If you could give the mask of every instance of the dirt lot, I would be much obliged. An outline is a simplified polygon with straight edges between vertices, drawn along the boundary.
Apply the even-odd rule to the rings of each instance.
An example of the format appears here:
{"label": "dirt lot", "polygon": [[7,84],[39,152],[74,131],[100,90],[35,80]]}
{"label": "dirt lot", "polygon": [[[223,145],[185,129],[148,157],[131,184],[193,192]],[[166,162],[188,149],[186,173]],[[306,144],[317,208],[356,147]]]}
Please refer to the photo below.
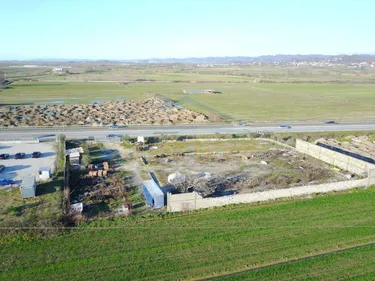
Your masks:
{"label": "dirt lot", "polygon": [[251,156],[245,161],[242,154],[216,154],[200,155],[172,156],[165,158],[150,158],[148,166],[143,166],[144,170],[156,172],[162,184],[168,184],[167,175],[178,172],[187,176],[187,188],[200,186],[201,193],[205,196],[226,194],[230,191],[237,193],[245,193],[303,185],[337,181],[348,179],[342,174],[333,170],[327,165],[317,160],[307,156],[302,155],[290,150],[280,149],[270,149]]}
{"label": "dirt lot", "polygon": [[[6,166],[5,170],[0,173],[0,179],[9,179],[14,180],[16,184],[21,183],[22,179],[25,175],[32,174],[37,175],[37,169],[40,167],[50,167],[53,173],[55,168],[56,158],[56,153],[53,146],[53,143],[39,143],[37,144],[14,144],[0,145],[0,154],[5,153],[10,154],[10,158],[5,160],[0,160],[0,164]],[[15,159],[14,155],[19,152],[24,152],[26,155],[24,159]],[[30,158],[33,151],[38,151],[42,153],[41,158]]]}
{"label": "dirt lot", "polygon": [[[142,196],[141,189],[142,181],[150,179],[154,172],[163,190],[169,190],[173,192],[186,192],[194,190],[206,197],[253,192],[297,186],[347,180],[348,175],[344,174],[339,170],[313,158],[264,140],[232,140],[228,141],[159,142],[153,143],[144,151],[137,151],[136,144],[128,143],[99,143],[89,142],[77,144],[84,147],[85,154],[83,158],[89,160],[87,164],[91,163],[100,165],[103,161],[109,161],[113,164],[107,176],[103,177],[90,175],[89,167],[71,172],[71,201],[84,203],[84,215],[88,218],[100,216],[116,215],[119,209],[124,203],[126,194],[132,205],[132,214],[142,216],[152,212]],[[168,181],[168,176],[174,173],[179,173],[183,175],[185,181],[179,182]]]}
{"label": "dirt lot", "polygon": [[328,139],[322,138],[315,141],[321,143],[341,149],[352,153],[360,155],[364,157],[369,158],[375,161],[375,140],[371,139],[367,136],[348,136],[338,140],[334,139]]}
{"label": "dirt lot", "polygon": [[[289,149],[284,148],[269,142],[260,140],[234,140],[226,142],[217,141],[188,143],[184,142],[159,143],[150,145],[150,150],[139,152],[127,145],[123,146],[122,153],[127,160],[122,166],[123,170],[132,171],[138,184],[141,179],[145,180],[150,178],[150,173],[155,172],[162,186],[171,186],[182,192],[194,189],[204,196],[218,196],[227,194],[252,192],[310,184],[314,184],[344,180],[348,180],[345,175],[322,162]],[[185,182],[177,184],[168,182],[168,175],[177,172],[185,176]],[[146,165],[139,159],[142,155],[146,161]]]}
{"label": "dirt lot", "polygon": [[100,143],[89,141],[71,141],[67,143],[67,147],[71,148],[76,147],[82,147],[84,152],[82,156],[80,169],[76,167],[70,171],[70,189],[71,187],[70,198],[72,204],[82,202],[84,206],[82,214],[84,218],[91,219],[95,217],[106,217],[116,215],[124,215],[123,206],[128,206],[128,197],[133,194],[133,184],[127,180],[129,172],[119,170],[120,163],[124,161],[121,156],[117,148],[110,143]]}

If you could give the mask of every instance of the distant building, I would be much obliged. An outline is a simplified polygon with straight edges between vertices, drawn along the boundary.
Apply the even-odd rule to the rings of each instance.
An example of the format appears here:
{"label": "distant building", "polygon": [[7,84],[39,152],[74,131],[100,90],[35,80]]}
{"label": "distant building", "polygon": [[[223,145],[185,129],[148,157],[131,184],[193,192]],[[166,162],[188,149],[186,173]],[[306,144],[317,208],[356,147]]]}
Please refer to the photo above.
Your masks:
{"label": "distant building", "polygon": [[63,70],[63,68],[57,67],[56,67],[51,70],[54,72],[62,72]]}
{"label": "distant building", "polygon": [[31,198],[35,197],[36,193],[36,179],[34,175],[28,175],[23,178],[21,185],[21,194],[22,198]]}
{"label": "distant building", "polygon": [[185,90],[187,89],[183,90],[183,93],[186,94],[215,94],[220,93],[222,92],[211,89],[206,89],[190,90]]}
{"label": "distant building", "polygon": [[142,184],[142,192],[147,201],[151,207],[152,208],[162,208],[164,205],[164,194],[160,188],[155,182],[154,180],[147,180],[149,181],[144,181]]}

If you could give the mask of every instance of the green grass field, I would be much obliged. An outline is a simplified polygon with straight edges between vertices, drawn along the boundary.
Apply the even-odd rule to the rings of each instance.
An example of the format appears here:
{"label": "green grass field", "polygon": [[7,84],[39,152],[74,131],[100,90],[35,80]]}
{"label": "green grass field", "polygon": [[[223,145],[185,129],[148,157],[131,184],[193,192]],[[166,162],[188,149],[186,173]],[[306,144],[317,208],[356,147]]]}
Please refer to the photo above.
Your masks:
{"label": "green grass field", "polygon": [[[51,237],[45,240],[21,241],[2,244],[0,251],[2,258],[0,280],[72,280],[76,279],[91,280],[186,280],[217,276],[315,255],[350,247],[375,242],[375,212],[374,203],[375,187],[372,188],[296,201],[283,201],[255,206],[228,206],[224,208],[200,211],[184,215],[169,215],[163,218],[145,219],[136,219],[95,222],[60,236]],[[359,249],[310,260],[275,266],[244,274],[245,278],[261,280],[275,280],[279,271],[282,278],[287,279],[287,273],[294,269],[297,274],[290,276],[294,280],[305,280],[318,274],[324,279],[338,280],[343,277],[366,275],[375,268],[370,262],[372,247]],[[341,268],[340,260],[345,260]]]}
{"label": "green grass field", "polygon": [[209,280],[231,281],[240,280],[266,280],[270,281],[273,280],[277,281],[290,280],[319,280],[375,280],[375,267],[373,262],[375,250],[375,245],[371,244],[357,248],[345,250],[341,252],[334,253],[305,260],[290,262],[261,269],[253,270],[225,277],[213,278]]}
{"label": "green grass field", "polygon": [[62,195],[63,181],[61,177],[54,177],[51,181],[38,184],[37,189],[37,197],[33,199],[22,199],[19,187],[15,188],[10,191],[6,190],[0,190],[0,227],[9,226],[15,227],[18,226],[33,226],[38,227],[41,225],[47,225],[60,219],[62,215]]}
{"label": "green grass field", "polygon": [[[311,120],[323,121],[328,119],[341,120],[375,120],[375,86],[371,85],[329,84],[265,84],[243,83],[171,83],[167,82],[153,83],[132,83],[127,85],[116,83],[91,83],[41,82],[16,82],[8,89],[2,92],[0,98],[0,104],[39,103],[52,103],[61,101],[65,103],[90,103],[96,100],[140,99],[156,96],[169,98],[177,101],[181,106],[211,115],[220,116],[225,120],[260,121],[302,121]],[[183,89],[214,89],[223,92],[217,95],[201,94],[182,94]]]}

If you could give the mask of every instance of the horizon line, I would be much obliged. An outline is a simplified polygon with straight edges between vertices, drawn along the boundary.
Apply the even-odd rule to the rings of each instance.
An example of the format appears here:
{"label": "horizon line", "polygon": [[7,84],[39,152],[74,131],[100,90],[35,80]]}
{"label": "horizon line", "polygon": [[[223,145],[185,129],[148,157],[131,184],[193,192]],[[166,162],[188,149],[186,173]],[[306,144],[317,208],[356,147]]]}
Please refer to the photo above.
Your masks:
{"label": "horizon line", "polygon": [[333,54],[315,53],[309,54],[281,54],[267,55],[247,56],[243,55],[231,56],[204,56],[200,57],[198,56],[176,57],[153,57],[147,58],[129,59],[125,59],[117,58],[119,59],[99,58],[63,58],[65,57],[57,58],[39,58],[17,59],[0,59],[0,62],[12,62],[16,61],[20,62],[27,61],[83,61],[130,61],[128,62],[137,61],[164,60],[179,60],[198,59],[221,58],[228,58],[226,59],[235,58],[260,58],[264,57],[287,56],[325,56],[329,57],[348,56],[362,55],[363,56],[375,56],[375,53],[369,53],[349,53]]}

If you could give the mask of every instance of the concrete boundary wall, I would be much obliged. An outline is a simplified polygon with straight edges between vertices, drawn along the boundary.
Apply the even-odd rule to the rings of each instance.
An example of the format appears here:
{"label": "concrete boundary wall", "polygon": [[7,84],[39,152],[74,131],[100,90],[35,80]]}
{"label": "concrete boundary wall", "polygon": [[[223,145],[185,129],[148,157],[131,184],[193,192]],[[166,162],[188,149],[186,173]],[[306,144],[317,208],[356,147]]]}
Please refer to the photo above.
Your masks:
{"label": "concrete boundary wall", "polygon": [[244,194],[211,198],[203,198],[196,192],[181,194],[175,194],[167,193],[167,212],[175,212],[188,211],[232,204],[249,203],[253,203],[283,198],[303,196],[310,195],[316,193],[324,193],[336,191],[342,191],[359,187],[364,187],[370,185],[375,185],[375,170],[371,170],[369,174],[368,178],[357,180],[330,183],[315,185],[311,185],[289,188]]}
{"label": "concrete boundary wall", "polygon": [[311,156],[327,163],[338,167],[349,172],[360,175],[367,175],[370,170],[375,170],[375,165],[355,158],[332,150],[310,143],[299,139],[296,139],[296,149],[297,151]]}
{"label": "concrete boundary wall", "polygon": [[174,212],[187,211],[231,204],[252,203],[291,197],[306,196],[315,193],[326,193],[336,191],[342,191],[360,187],[375,185],[375,165],[366,162],[325,148],[296,139],[296,151],[304,153],[327,163],[356,174],[363,175],[367,175],[367,178],[362,179],[328,183],[315,185],[311,185],[296,187],[244,194],[211,198],[202,198],[197,192],[181,194],[167,194],[167,212]]}

